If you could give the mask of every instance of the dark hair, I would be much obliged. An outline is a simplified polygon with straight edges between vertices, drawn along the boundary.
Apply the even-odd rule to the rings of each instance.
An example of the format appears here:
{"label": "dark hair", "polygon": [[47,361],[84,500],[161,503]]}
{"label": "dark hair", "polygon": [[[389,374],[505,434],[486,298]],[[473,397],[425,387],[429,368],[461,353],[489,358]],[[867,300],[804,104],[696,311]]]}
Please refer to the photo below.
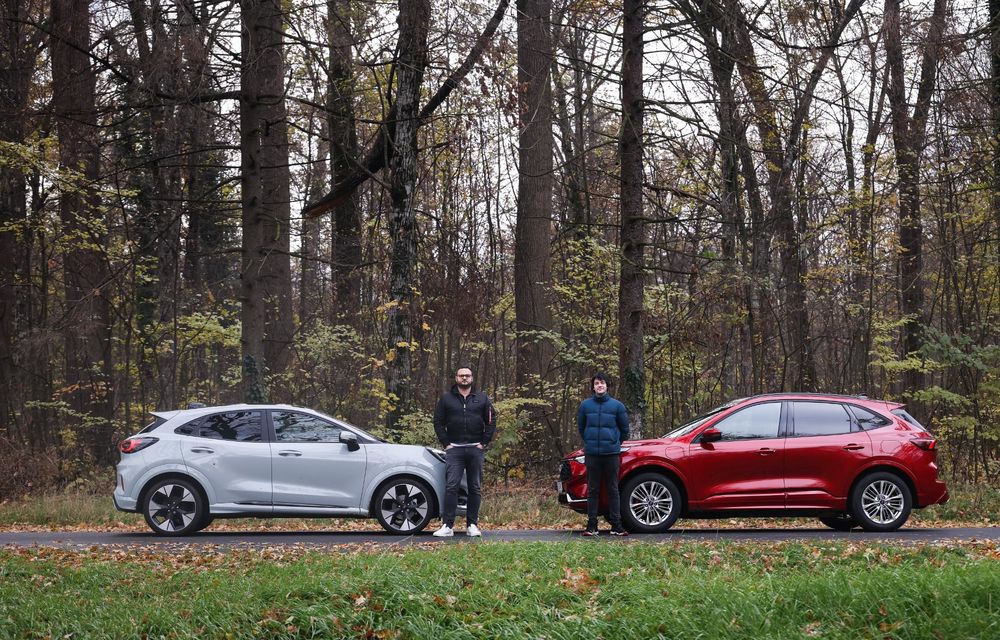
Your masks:
{"label": "dark hair", "polygon": [[472,367],[467,364],[463,363],[456,367],[454,373],[456,374],[462,369],[467,369],[474,374],[475,373]]}
{"label": "dark hair", "polygon": [[591,389],[593,390],[595,381],[600,380],[606,384],[610,386],[610,381],[608,376],[604,372],[600,372],[593,375],[591,379]]}

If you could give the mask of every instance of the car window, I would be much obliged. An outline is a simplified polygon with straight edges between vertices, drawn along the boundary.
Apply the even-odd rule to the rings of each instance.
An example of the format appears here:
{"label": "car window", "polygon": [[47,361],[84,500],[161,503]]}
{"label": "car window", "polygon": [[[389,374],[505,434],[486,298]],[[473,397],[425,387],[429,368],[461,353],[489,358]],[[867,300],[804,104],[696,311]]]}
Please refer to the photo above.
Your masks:
{"label": "car window", "polygon": [[793,402],[794,432],[795,437],[833,435],[851,433],[853,426],[853,421],[844,406],[840,403],[818,402],[798,402]]}
{"label": "car window", "polygon": [[139,433],[142,434],[147,433],[154,430],[162,424],[167,421],[163,418],[158,416],[154,416],[154,420],[143,428]]}
{"label": "car window", "polygon": [[262,426],[261,413],[256,411],[236,411],[209,415],[195,420],[177,429],[176,432],[194,435],[205,438],[245,442],[262,442]]}
{"label": "car window", "polygon": [[722,440],[727,441],[753,439],[777,438],[779,430],[781,409],[781,402],[770,402],[750,406],[724,418],[713,426],[722,433]]}
{"label": "car window", "polygon": [[927,430],[919,421],[906,411],[902,408],[898,408],[890,411],[895,415],[901,418],[908,423],[913,426],[919,429],[923,430]]}
{"label": "car window", "polygon": [[338,442],[342,428],[318,417],[307,414],[287,411],[271,411],[277,442]]}
{"label": "car window", "polygon": [[849,405],[850,410],[852,411],[861,429],[868,430],[877,428],[891,424],[890,420],[884,417],[874,413],[866,409],[853,405]]}

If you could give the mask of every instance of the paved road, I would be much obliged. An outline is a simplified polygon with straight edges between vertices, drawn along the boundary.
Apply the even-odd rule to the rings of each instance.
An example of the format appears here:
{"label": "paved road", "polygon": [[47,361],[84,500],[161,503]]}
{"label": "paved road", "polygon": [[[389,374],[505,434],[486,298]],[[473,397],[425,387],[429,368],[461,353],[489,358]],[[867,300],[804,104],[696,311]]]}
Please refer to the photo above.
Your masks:
{"label": "paved road", "polygon": [[[145,533],[127,532],[0,532],[0,546],[34,547],[87,548],[94,546],[135,546],[168,548],[173,545],[198,546],[247,547],[254,548],[278,545],[301,545],[324,547],[346,544],[408,545],[433,542],[458,543],[477,542],[461,533],[450,539],[437,539],[426,532],[413,536],[393,536],[380,532],[329,532],[325,531],[303,532],[218,532],[207,531],[191,536],[176,538],[164,538]],[[668,543],[694,541],[847,541],[861,543],[880,542],[902,544],[959,541],[987,541],[1000,542],[1000,528],[904,528],[894,533],[838,532],[826,529],[676,529],[664,534],[633,535],[624,539],[630,542]],[[580,539],[579,531],[559,530],[487,530],[482,541],[534,541],[557,542]],[[606,534],[596,541],[613,539]]]}

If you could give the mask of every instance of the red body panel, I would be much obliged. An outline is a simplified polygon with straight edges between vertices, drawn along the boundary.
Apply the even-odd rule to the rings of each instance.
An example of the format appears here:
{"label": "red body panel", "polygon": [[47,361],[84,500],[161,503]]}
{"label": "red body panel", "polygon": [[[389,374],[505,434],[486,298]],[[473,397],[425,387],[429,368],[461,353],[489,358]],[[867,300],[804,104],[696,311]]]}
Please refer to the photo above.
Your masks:
{"label": "red body panel", "polygon": [[[740,400],[706,420],[691,431],[678,437],[626,442],[622,457],[620,481],[638,472],[654,470],[673,477],[685,498],[684,513],[695,512],[708,515],[736,510],[757,511],[845,511],[854,483],[868,471],[891,470],[906,479],[913,490],[913,506],[917,508],[948,501],[947,487],[937,476],[936,451],[922,449],[911,442],[916,437],[930,437],[926,432],[891,413],[899,404],[845,396],[806,394],[766,395],[768,402],[828,402],[863,408],[889,421],[889,425],[863,431],[855,421],[852,432],[833,435],[795,435],[794,419],[783,420],[779,437],[701,443],[699,435],[739,410],[761,401],[759,397]],[[569,476],[561,480],[561,501],[577,511],[586,512],[586,471],[580,450],[568,456]]]}

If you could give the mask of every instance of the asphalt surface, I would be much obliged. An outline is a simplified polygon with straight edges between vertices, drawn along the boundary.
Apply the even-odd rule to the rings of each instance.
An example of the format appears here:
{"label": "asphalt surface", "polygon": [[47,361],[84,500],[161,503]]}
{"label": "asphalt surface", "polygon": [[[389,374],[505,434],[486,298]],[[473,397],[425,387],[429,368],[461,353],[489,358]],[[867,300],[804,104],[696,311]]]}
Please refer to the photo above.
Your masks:
{"label": "asphalt surface", "polygon": [[[209,547],[256,548],[274,546],[303,545],[321,548],[349,544],[370,544],[392,546],[404,546],[433,542],[456,544],[480,542],[460,531],[452,538],[435,538],[427,531],[411,536],[395,536],[375,531],[359,532],[303,531],[285,532],[213,532],[209,530],[191,536],[168,538],[141,532],[0,532],[0,547],[52,547],[61,548],[124,547],[169,548],[176,545]],[[891,533],[873,533],[860,531],[842,532],[825,529],[675,529],[663,534],[632,535],[626,538],[613,538],[604,531],[593,541],[624,540],[630,542],[670,543],[704,541],[846,541],[858,543],[879,543],[910,544],[944,542],[1000,542],[1000,528],[905,528]],[[526,541],[563,542],[581,538],[580,531],[564,530],[486,530],[481,540],[487,542],[507,542]]]}

